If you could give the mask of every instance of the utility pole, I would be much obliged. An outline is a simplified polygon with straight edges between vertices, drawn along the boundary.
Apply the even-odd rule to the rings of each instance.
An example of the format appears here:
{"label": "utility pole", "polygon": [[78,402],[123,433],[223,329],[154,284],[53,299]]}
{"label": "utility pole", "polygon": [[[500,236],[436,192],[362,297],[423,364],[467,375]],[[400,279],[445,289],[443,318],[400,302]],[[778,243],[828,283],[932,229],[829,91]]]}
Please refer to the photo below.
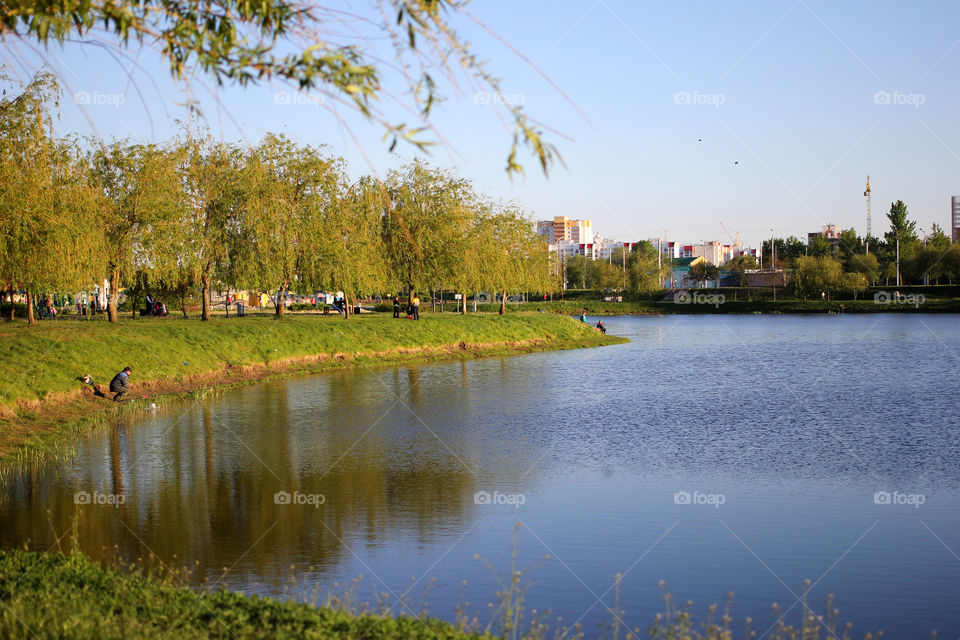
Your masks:
{"label": "utility pole", "polygon": [[899,288],[901,284],[900,263],[900,246],[899,229],[896,230],[897,235],[896,244],[896,284]]}
{"label": "utility pole", "polygon": [[661,229],[657,239],[658,241],[657,247],[658,267],[657,278],[658,276],[658,285],[662,284],[662,269],[661,262],[662,258],[661,243],[661,239],[663,234],[663,230]]}
{"label": "utility pole", "polygon": [[868,174],[866,184],[866,190],[863,192],[866,200],[866,220],[867,226],[865,242],[866,250],[866,254],[869,254],[869,240],[872,235],[871,210],[871,192],[869,180],[869,176]]}

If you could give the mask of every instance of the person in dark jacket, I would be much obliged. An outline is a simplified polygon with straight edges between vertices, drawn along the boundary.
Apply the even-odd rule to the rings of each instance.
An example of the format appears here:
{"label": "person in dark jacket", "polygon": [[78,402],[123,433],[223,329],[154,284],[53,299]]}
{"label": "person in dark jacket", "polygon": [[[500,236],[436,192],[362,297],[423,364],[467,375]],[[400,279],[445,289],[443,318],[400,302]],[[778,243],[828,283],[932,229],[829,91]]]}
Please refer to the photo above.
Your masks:
{"label": "person in dark jacket", "polygon": [[399,300],[396,296],[393,301],[393,318],[400,318],[400,305]]}
{"label": "person in dark jacket", "polygon": [[115,393],[113,400],[116,402],[120,402],[122,398],[130,389],[129,379],[129,375],[132,371],[130,367],[126,367],[111,380],[109,387],[109,391]]}

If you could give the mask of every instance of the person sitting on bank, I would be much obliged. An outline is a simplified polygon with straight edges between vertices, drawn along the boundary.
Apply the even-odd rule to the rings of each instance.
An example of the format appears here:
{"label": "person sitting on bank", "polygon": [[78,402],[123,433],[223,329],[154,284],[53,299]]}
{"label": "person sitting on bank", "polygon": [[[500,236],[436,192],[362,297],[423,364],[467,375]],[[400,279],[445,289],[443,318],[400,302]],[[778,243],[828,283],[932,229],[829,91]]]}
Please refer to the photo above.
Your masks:
{"label": "person sitting on bank", "polygon": [[120,402],[122,398],[130,389],[129,378],[129,374],[133,371],[128,365],[111,380],[109,387],[109,391],[115,393],[113,400],[116,402]]}
{"label": "person sitting on bank", "polygon": [[602,320],[599,320],[596,326],[596,328],[604,334],[606,333],[606,329],[604,325],[603,324]]}

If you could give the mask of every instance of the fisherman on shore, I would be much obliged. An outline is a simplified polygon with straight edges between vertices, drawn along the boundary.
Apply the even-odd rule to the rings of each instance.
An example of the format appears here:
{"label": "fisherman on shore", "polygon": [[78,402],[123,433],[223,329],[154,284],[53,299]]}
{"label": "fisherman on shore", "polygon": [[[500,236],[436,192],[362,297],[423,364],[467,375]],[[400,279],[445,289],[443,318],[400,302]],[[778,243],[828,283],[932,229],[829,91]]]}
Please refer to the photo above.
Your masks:
{"label": "fisherman on shore", "polygon": [[128,365],[112,379],[109,386],[109,391],[115,393],[113,400],[116,402],[120,402],[122,398],[130,389],[129,374],[133,371]]}

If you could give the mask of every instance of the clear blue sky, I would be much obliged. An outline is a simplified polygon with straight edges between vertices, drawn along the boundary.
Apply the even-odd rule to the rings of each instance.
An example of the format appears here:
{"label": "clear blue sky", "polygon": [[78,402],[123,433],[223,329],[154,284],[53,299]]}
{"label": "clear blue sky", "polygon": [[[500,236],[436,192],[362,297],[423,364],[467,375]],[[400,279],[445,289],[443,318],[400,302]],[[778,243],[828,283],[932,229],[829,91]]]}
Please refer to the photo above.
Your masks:
{"label": "clear blue sky", "polygon": [[[468,9],[537,66],[569,99],[552,87],[521,58],[467,20],[454,23],[504,84],[505,93],[523,101],[528,112],[562,134],[551,136],[567,162],[545,178],[528,156],[526,177],[511,182],[502,171],[511,135],[490,107],[476,104],[472,87],[442,85],[443,101],[432,120],[451,145],[433,152],[431,162],[456,169],[492,197],[520,200],[537,219],[561,215],[592,218],[595,231],[622,239],[641,239],[663,233],[676,241],[727,240],[720,220],[754,247],[769,234],[802,236],[828,222],[865,232],[864,179],[871,174],[875,236],[888,229],[885,214],[893,200],[903,199],[917,225],[928,232],[933,222],[949,227],[950,195],[960,194],[960,85],[957,81],[960,64],[960,2],[841,2],[816,0],[737,2],[692,1],[647,3],[610,0],[571,2],[476,0]],[[46,59],[68,84],[58,129],[63,132],[160,140],[173,135],[186,95],[170,81],[165,64],[149,50],[132,51],[138,65],[130,80],[124,66],[102,48],[76,45],[35,53],[23,44],[6,43],[2,60],[22,77]],[[215,132],[229,139],[256,142],[265,131],[279,131],[304,142],[329,144],[333,152],[346,158],[353,173],[389,170],[414,154],[409,146],[388,154],[379,129],[344,114],[364,153],[330,112],[311,104],[278,104],[276,96],[284,87],[226,88],[215,102],[199,80],[191,84]],[[93,98],[82,111],[70,96],[84,91]],[[343,5],[369,14],[365,1]]]}

